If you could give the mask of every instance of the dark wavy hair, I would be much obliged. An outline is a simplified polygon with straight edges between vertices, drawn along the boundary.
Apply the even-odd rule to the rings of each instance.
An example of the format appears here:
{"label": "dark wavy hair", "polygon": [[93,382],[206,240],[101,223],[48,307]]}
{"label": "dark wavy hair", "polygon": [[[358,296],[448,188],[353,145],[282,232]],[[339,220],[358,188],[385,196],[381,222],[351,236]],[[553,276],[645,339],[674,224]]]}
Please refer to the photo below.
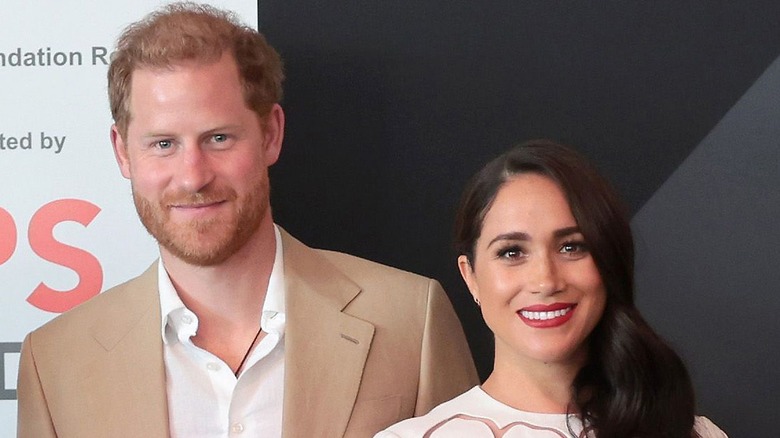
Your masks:
{"label": "dark wavy hair", "polygon": [[673,438],[688,438],[697,436],[694,431],[695,399],[691,380],[681,358],[656,334],[639,313],[634,301],[634,246],[627,213],[616,192],[589,161],[571,148],[546,140],[535,140],[517,146],[491,161],[474,176],[466,187],[456,217],[454,241],[456,252],[467,257],[473,269],[475,261],[475,245],[480,235],[485,216],[502,185],[516,174],[533,173],[545,176],[556,182],[566,196],[573,215],[588,245],[605,287],[607,296],[604,313],[588,339],[589,347],[588,360],[574,379],[572,404],[578,407],[584,424],[595,431],[598,438],[656,437]]}

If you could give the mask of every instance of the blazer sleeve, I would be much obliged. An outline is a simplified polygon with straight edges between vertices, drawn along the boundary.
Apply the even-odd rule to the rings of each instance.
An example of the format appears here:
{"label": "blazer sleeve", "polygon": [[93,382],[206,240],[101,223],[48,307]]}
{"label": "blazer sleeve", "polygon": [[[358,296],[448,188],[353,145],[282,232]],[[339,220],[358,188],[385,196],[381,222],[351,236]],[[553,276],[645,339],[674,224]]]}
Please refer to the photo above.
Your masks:
{"label": "blazer sleeve", "polygon": [[17,438],[39,438],[56,437],[56,434],[38,373],[33,350],[32,333],[27,335],[22,345],[17,385],[18,410],[17,421]]}
{"label": "blazer sleeve", "polygon": [[437,281],[429,280],[426,314],[422,344],[419,383],[414,416],[427,414],[433,407],[462,393],[479,383],[473,360],[460,322],[445,292]]}

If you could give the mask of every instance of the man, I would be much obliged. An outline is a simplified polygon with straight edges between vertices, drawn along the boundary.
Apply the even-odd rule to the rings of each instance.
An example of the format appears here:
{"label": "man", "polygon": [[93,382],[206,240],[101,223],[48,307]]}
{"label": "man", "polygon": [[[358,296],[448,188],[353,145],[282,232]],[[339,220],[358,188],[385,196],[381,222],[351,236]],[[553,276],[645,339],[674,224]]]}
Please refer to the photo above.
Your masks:
{"label": "man", "polygon": [[121,173],[131,181],[135,206],[144,225],[159,243],[161,259],[140,276],[110,290],[30,334],[23,343],[18,385],[20,437],[209,436],[366,437],[401,419],[420,414],[476,384],[476,376],[460,325],[443,291],[435,281],[339,253],[310,249],[272,223],[267,168],[279,158],[284,128],[284,114],[280,106],[282,73],[279,56],[256,31],[240,26],[230,14],[205,6],[177,3],[129,27],[120,38],[109,69],[109,96],[114,123],[110,134]]}

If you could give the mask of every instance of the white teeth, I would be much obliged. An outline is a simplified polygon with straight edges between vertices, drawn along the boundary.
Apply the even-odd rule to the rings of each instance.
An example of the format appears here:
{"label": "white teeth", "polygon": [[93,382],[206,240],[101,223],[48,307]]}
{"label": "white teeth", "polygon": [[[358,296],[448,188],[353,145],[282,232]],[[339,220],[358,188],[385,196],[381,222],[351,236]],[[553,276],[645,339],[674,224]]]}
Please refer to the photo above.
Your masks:
{"label": "white teeth", "polygon": [[560,317],[566,315],[571,309],[571,307],[567,308],[554,311],[542,312],[534,312],[523,310],[521,311],[521,315],[525,318],[532,320],[546,320]]}

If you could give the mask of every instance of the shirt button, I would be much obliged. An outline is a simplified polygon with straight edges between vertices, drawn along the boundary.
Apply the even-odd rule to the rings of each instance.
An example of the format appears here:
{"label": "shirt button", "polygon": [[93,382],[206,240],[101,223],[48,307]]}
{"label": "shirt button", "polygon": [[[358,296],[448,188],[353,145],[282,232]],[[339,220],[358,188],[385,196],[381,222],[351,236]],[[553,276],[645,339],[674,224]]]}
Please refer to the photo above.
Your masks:
{"label": "shirt button", "polygon": [[206,366],[208,370],[212,371],[216,371],[220,369],[219,364],[213,362],[209,362]]}
{"label": "shirt button", "polygon": [[240,423],[236,423],[231,426],[231,432],[235,433],[239,433],[243,432],[244,428],[244,426]]}
{"label": "shirt button", "polygon": [[181,317],[181,321],[186,324],[190,324],[194,321],[193,320],[192,316],[188,315],[184,315]]}

